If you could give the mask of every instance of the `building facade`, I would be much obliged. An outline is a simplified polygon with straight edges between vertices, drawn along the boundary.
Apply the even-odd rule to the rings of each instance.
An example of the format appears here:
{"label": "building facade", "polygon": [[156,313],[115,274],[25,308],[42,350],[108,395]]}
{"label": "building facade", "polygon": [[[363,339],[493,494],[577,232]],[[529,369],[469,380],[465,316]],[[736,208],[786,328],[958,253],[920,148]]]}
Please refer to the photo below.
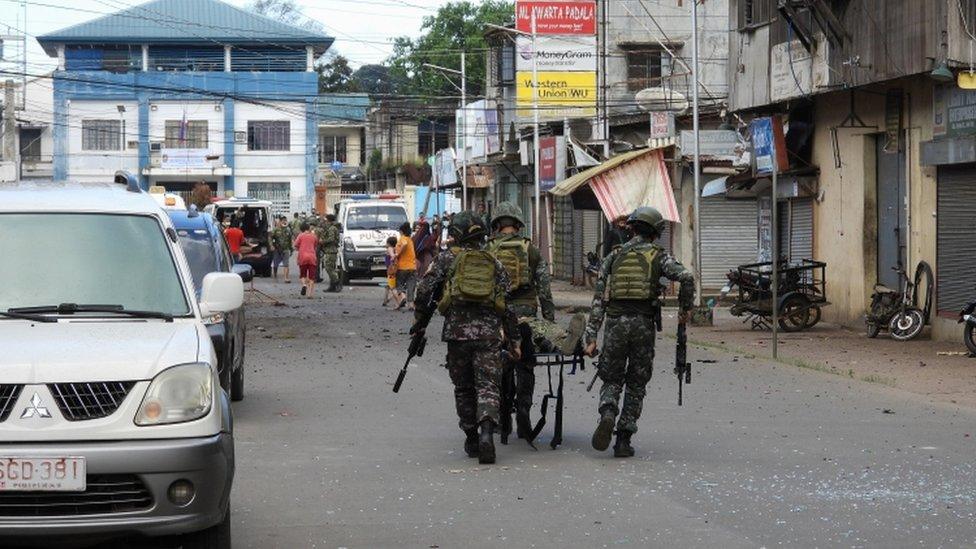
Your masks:
{"label": "building facade", "polygon": [[312,202],[317,165],[318,126],[316,122],[317,77],[313,63],[332,44],[332,38],[278,22],[216,0],[158,0],[37,38],[48,54],[58,58],[58,69],[53,76],[53,175],[55,179],[104,180],[121,168],[138,174],[142,186],[162,185],[175,192],[187,192],[200,181],[208,184],[217,196],[274,194],[287,204],[286,210],[307,210]]}
{"label": "building facade", "polygon": [[759,116],[779,115],[784,125],[792,170],[807,168],[806,184],[812,205],[813,245],[816,256],[827,263],[827,296],[833,305],[823,312],[828,320],[860,327],[876,283],[897,289],[901,281],[895,269],[905,269],[911,277],[919,262],[927,262],[934,271],[932,330],[935,338],[958,338],[955,316],[974,292],[969,258],[976,249],[966,234],[976,221],[976,119],[967,105],[976,104],[976,92],[961,88],[975,41],[966,31],[976,19],[974,2],[918,2],[910,0],[852,0],[848,2],[790,2],[780,6],[774,0],[752,1],[735,0],[729,5],[733,31],[730,50],[730,105],[745,125]]}

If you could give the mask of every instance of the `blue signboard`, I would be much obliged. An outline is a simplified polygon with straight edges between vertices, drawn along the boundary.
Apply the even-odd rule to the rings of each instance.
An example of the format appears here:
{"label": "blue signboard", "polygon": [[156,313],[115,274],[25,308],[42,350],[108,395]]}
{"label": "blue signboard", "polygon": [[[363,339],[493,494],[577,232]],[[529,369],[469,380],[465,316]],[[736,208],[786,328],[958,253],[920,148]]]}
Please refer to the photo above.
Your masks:
{"label": "blue signboard", "polygon": [[756,175],[769,175],[773,173],[776,152],[775,149],[772,118],[755,118],[751,123],[751,129],[754,154],[756,165]]}

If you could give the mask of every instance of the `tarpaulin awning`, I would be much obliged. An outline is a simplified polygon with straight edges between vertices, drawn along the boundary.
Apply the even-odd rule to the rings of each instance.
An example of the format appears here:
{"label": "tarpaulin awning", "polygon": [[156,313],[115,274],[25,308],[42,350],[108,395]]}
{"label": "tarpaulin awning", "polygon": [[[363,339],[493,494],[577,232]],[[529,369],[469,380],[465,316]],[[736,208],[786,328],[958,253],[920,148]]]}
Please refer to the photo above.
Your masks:
{"label": "tarpaulin awning", "polygon": [[589,184],[608,220],[612,221],[623,215],[629,215],[636,207],[649,206],[658,209],[666,220],[680,223],[680,217],[671,186],[670,178],[663,156],[662,149],[640,149],[619,155],[599,165],[586,170],[560,182],[548,192],[557,196],[568,196],[585,185]]}

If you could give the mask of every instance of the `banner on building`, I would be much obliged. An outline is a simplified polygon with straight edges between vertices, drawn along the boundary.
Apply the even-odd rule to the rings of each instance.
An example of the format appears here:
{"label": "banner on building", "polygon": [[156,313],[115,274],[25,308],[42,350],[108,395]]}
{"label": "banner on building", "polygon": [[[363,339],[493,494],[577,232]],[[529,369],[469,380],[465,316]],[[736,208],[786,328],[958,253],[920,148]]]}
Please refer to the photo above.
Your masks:
{"label": "banner on building", "polygon": [[208,149],[164,148],[161,152],[161,162],[160,167],[164,169],[181,169],[204,168],[210,167],[207,162],[207,158],[210,153]]}
{"label": "banner on building", "polygon": [[539,109],[539,119],[548,120],[571,118],[586,118],[596,116],[597,95],[597,78],[595,72],[538,72],[538,95],[537,104],[533,92],[533,72],[518,72],[516,76],[517,80],[517,115],[523,121],[532,120],[535,107]]}
{"label": "banner on building", "polygon": [[789,168],[789,163],[782,124],[778,116],[759,118],[752,121],[751,126],[752,140],[755,162],[755,175],[771,175],[774,168],[774,161],[778,171],[783,171]]}
{"label": "banner on building", "polygon": [[435,156],[434,174],[436,187],[443,187],[453,185],[458,182],[457,167],[455,162],[456,158],[455,151],[449,148],[438,151]]}
{"label": "banner on building", "polygon": [[501,140],[497,107],[495,101],[487,100],[481,100],[469,104],[463,109],[456,110],[456,146],[458,151],[465,150],[469,162],[483,160],[489,155],[501,152]]}
{"label": "banner on building", "polygon": [[549,190],[555,186],[557,174],[556,164],[557,139],[555,136],[539,138],[539,164],[540,190]]}
{"label": "banner on building", "polygon": [[775,102],[812,94],[830,85],[830,72],[828,62],[828,42],[822,33],[817,33],[816,38],[817,48],[811,55],[798,39],[773,45],[770,51],[770,99]]}
{"label": "banner on building", "polygon": [[674,137],[675,133],[675,120],[674,113],[662,111],[650,112],[650,139],[662,139]]}
{"label": "banner on building", "polygon": [[953,137],[976,134],[976,90],[959,89],[955,83],[949,85],[935,86],[933,93],[933,135],[938,136],[944,136]]}
{"label": "banner on building", "polygon": [[516,71],[532,73],[533,67],[533,51],[537,52],[535,56],[536,69],[540,72],[556,72],[560,71],[577,72],[597,72],[597,41],[595,36],[542,36],[536,38],[534,48],[532,37],[518,36],[516,40]]}
{"label": "banner on building", "polygon": [[[700,155],[711,160],[726,161],[735,161],[741,158],[742,154],[741,140],[739,134],[733,130],[699,130],[699,137]],[[694,155],[695,149],[694,132],[689,130],[681,130],[680,135],[681,154],[686,157]]]}
{"label": "banner on building", "polygon": [[571,1],[549,0],[545,1],[531,0],[516,0],[516,30],[526,33],[533,33],[533,15],[535,22],[535,33],[549,35],[596,35],[596,1]]}

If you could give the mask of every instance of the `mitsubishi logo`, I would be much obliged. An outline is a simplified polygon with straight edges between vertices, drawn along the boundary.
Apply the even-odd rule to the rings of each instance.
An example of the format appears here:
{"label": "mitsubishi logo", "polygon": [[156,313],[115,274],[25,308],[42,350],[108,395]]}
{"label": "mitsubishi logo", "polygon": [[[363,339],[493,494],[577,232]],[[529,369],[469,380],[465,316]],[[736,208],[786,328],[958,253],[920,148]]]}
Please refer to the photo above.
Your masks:
{"label": "mitsubishi logo", "polygon": [[51,414],[47,408],[42,405],[42,401],[39,395],[35,392],[30,401],[30,405],[24,409],[20,417],[22,419],[32,418],[36,416],[40,418],[52,418]]}

